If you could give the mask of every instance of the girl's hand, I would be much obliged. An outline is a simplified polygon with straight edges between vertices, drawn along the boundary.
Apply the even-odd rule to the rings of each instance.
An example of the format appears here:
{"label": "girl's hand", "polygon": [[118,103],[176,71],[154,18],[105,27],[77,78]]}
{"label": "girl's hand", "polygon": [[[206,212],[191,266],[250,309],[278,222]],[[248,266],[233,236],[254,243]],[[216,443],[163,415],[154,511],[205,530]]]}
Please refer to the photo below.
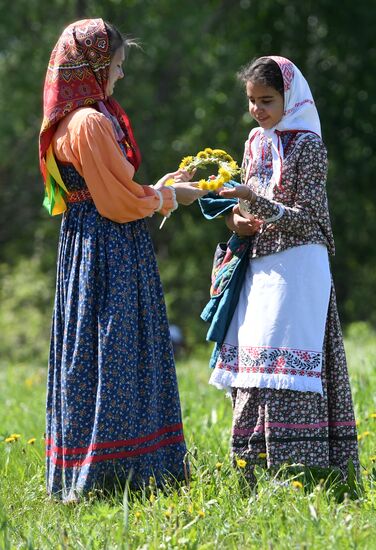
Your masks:
{"label": "girl's hand", "polygon": [[251,236],[258,232],[263,222],[255,217],[250,215],[246,218],[241,215],[240,210],[238,205],[236,205],[230,214],[226,216],[226,224],[229,229],[234,232],[240,236]]}
{"label": "girl's hand", "polygon": [[244,200],[250,201],[251,203],[255,201],[257,196],[248,186],[244,185],[240,185],[230,188],[224,187],[219,191],[219,195],[225,198],[238,198]]}
{"label": "girl's hand", "polygon": [[209,191],[198,188],[198,182],[192,182],[183,181],[172,184],[176,192],[176,196],[177,202],[183,205],[187,206],[193,203],[197,199],[206,195]]}
{"label": "girl's hand", "polygon": [[169,183],[169,180],[173,180],[175,182],[186,182],[192,179],[193,175],[194,175],[195,171],[191,172],[189,172],[185,170],[180,170],[180,169],[174,172],[165,174],[162,178],[160,178],[154,186],[156,189],[160,189],[161,187],[165,186],[168,181]]}

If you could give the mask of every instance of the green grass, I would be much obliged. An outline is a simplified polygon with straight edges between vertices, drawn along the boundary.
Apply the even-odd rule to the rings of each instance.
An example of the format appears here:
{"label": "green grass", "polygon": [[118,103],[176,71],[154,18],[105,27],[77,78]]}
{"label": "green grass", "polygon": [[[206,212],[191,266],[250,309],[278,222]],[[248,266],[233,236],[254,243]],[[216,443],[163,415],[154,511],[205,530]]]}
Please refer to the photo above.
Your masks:
{"label": "green grass", "polygon": [[[154,549],[160,548],[215,549],[219,548],[274,549],[376,549],[374,530],[376,519],[375,469],[371,457],[376,455],[376,419],[371,416],[376,410],[376,352],[373,334],[368,334],[361,326],[351,331],[346,342],[360,435],[360,447],[364,490],[360,499],[337,501],[325,485],[308,484],[301,488],[293,486],[293,475],[283,483],[273,480],[262,469],[258,470],[258,493],[244,490],[240,473],[233,470],[228,457],[231,419],[230,401],[220,391],[208,386],[207,351],[198,359],[187,360],[178,364],[178,371],[185,429],[193,475],[190,487],[161,492],[153,489],[124,497],[121,493],[105,498],[90,497],[77,505],[64,505],[46,497],[44,483],[43,433],[44,427],[45,369],[34,365],[2,365],[0,374],[0,549],[26,548],[97,549],[133,548]],[[14,433],[21,434],[16,442],[6,443],[4,439]],[[30,438],[36,438],[35,444],[27,443]]]}

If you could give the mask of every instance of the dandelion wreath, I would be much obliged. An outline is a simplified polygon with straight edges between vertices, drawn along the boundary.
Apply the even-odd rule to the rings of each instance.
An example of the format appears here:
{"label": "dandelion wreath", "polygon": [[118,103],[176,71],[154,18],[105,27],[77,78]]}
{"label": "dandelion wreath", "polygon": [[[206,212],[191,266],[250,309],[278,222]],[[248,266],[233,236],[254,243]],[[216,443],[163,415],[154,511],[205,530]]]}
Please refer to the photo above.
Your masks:
{"label": "dandelion wreath", "polygon": [[218,189],[240,171],[240,170],[235,160],[227,153],[223,150],[217,149],[205,148],[204,150],[199,152],[194,156],[188,156],[182,159],[179,168],[190,172],[196,169],[205,167],[211,164],[217,164],[219,168],[216,176],[211,176],[208,180],[201,179],[198,184],[199,188],[212,191]]}

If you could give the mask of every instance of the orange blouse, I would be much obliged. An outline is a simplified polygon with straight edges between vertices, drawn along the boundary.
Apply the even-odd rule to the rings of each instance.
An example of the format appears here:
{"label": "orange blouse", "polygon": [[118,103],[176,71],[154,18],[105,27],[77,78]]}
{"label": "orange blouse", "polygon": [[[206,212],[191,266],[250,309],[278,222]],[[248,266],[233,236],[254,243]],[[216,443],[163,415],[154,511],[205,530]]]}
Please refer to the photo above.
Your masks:
{"label": "orange blouse", "polygon": [[146,217],[154,213],[159,204],[159,197],[153,188],[136,183],[133,179],[135,170],[131,163],[126,159],[116,139],[114,129],[111,122],[101,113],[90,107],[84,107],[74,111],[68,115],[60,122],[54,135],[52,143],[55,156],[59,161],[72,164],[85,181],[97,209],[101,215],[116,222],[123,223]]}

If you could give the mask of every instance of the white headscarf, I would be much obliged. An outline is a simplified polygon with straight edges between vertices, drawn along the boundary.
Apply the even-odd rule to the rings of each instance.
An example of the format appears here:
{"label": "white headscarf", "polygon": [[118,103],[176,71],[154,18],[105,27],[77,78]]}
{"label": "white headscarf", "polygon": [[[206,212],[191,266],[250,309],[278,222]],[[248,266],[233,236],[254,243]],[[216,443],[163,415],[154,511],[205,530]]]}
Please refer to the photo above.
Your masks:
{"label": "white headscarf", "polygon": [[312,132],[321,137],[321,128],[319,116],[308,84],[301,72],[293,63],[284,57],[276,56],[267,56],[267,58],[275,61],[278,65],[282,74],[284,86],[284,113],[282,118],[277,125],[270,129],[256,128],[251,131],[250,136],[250,142],[252,157],[255,158],[261,137],[263,135],[272,140],[273,172],[273,176],[274,184],[279,184],[281,178],[282,164],[284,156],[281,142],[279,132],[290,130],[299,130]]}

